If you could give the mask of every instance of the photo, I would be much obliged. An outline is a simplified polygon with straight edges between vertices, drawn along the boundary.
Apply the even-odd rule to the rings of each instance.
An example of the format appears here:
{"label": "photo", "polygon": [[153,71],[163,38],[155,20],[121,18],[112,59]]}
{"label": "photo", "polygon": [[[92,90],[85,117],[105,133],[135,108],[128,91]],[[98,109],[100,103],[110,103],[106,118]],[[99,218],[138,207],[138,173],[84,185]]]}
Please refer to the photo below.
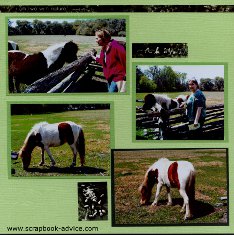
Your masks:
{"label": "photo", "polygon": [[224,140],[224,83],[225,65],[138,65],[136,68],[136,140]]}
{"label": "photo", "polygon": [[8,75],[9,93],[71,93],[94,92],[104,92],[108,93],[119,92],[126,92],[126,27],[126,19],[120,18],[62,18],[58,19],[50,18],[10,18],[8,21]]}
{"label": "photo", "polygon": [[108,220],[108,208],[107,183],[105,182],[81,182],[83,183],[78,183],[78,218],[79,221],[85,221],[104,220]]}
{"label": "photo", "polygon": [[112,198],[113,226],[138,226],[187,225],[228,225],[229,221],[228,184],[228,154],[227,149],[168,149],[148,150],[139,149],[141,150],[112,150],[113,169],[112,170],[112,185],[114,194]]}
{"label": "photo", "polygon": [[62,176],[86,176],[90,175],[97,176],[108,176],[110,172],[110,104],[11,104],[11,177]]}

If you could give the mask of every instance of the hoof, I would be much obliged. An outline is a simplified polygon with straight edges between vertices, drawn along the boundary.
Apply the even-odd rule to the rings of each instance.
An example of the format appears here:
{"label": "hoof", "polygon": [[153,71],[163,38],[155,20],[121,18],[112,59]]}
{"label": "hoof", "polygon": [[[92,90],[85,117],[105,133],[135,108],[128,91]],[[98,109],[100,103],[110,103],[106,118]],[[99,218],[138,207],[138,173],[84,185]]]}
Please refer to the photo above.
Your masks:
{"label": "hoof", "polygon": [[43,166],[44,164],[44,162],[40,162],[39,165],[39,166]]}
{"label": "hoof", "polygon": [[172,206],[172,202],[168,202],[167,205],[168,206]]}
{"label": "hoof", "polygon": [[151,207],[156,207],[157,205],[158,204],[153,202],[151,205]]}
{"label": "hoof", "polygon": [[193,216],[192,215],[188,216],[185,215],[184,220],[189,220],[193,218]]}
{"label": "hoof", "polygon": [[77,165],[73,163],[72,163],[70,166],[70,168],[73,168]]}
{"label": "hoof", "polygon": [[54,169],[55,167],[55,163],[51,163],[50,169]]}

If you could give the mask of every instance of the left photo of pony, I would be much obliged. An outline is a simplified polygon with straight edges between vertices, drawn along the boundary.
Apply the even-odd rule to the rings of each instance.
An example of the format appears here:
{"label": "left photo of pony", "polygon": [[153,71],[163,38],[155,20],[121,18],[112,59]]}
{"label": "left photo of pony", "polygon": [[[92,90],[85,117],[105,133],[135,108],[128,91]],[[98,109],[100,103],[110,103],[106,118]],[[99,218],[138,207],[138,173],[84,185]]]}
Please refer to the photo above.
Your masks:
{"label": "left photo of pony", "polygon": [[116,18],[103,18],[103,15],[100,19],[92,18],[29,18],[8,18],[8,90],[9,94],[18,93],[76,93],[89,92],[93,93],[108,92],[126,92],[127,72],[126,73],[127,35],[127,21],[124,17]]}
{"label": "left photo of pony", "polygon": [[11,175],[15,177],[28,176],[84,176],[88,175],[107,176],[110,174],[110,104],[11,104],[10,110],[11,114]]}

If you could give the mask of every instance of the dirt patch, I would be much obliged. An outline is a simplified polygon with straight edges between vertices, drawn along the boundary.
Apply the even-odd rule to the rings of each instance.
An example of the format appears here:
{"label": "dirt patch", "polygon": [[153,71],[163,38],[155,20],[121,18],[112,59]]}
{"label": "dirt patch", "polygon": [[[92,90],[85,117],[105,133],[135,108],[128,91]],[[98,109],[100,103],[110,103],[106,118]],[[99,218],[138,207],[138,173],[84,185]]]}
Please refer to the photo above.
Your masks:
{"label": "dirt patch", "polygon": [[98,124],[97,122],[97,128],[95,129],[100,130],[104,132],[110,132],[110,126],[105,124]]}
{"label": "dirt patch", "polygon": [[224,163],[219,161],[205,162],[200,162],[202,161],[194,163],[195,167],[206,167],[207,166],[212,167],[210,166],[214,167],[214,166],[218,167],[222,167],[224,164]]}
{"label": "dirt patch", "polygon": [[213,200],[212,199],[210,196],[200,193],[202,192],[196,191],[195,196],[196,200],[209,201]]}

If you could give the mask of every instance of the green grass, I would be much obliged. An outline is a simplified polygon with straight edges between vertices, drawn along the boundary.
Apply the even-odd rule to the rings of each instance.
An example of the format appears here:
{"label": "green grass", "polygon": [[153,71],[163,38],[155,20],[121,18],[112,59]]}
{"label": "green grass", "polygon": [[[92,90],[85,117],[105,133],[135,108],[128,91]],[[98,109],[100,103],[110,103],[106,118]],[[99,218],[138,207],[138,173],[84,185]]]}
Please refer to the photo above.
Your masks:
{"label": "green grass", "polygon": [[[227,210],[227,206],[216,207],[216,204],[221,202],[219,198],[222,196],[227,196],[227,184],[226,151],[223,149],[196,150],[188,149],[186,150],[166,150],[122,151],[115,151],[114,158],[114,180],[115,202],[115,224],[120,225],[172,225],[183,224],[187,225],[198,224],[221,224],[220,219]],[[192,220],[183,221],[184,214],[180,212],[183,201],[177,189],[171,189],[173,202],[173,206],[166,206],[167,199],[165,187],[161,192],[158,207],[144,206],[140,206],[140,195],[138,189],[143,180],[145,173],[151,164],[161,157],[166,157],[171,160],[186,160],[192,162],[196,170],[196,197],[194,217]],[[155,191],[154,187],[151,198],[151,203],[153,202]]]}
{"label": "green grass", "polygon": [[58,147],[50,148],[56,162],[56,167],[53,171],[50,167],[49,158],[45,152],[45,159],[46,163],[45,166],[38,166],[40,159],[40,148],[36,147],[33,152],[32,156],[32,160],[30,165],[31,171],[24,171],[22,168],[22,164],[21,159],[12,160],[12,168],[16,170],[14,176],[60,176],[83,175],[91,174],[92,175],[110,175],[110,110],[86,110],[84,111],[70,111],[58,113],[39,114],[31,115],[11,115],[11,150],[18,151],[21,147],[27,134],[35,123],[46,121],[50,123],[60,122],[69,120],[81,125],[83,127],[86,141],[86,168],[82,168],[78,167],[80,163],[79,156],[77,156],[77,167],[72,170],[68,168],[72,162],[72,152],[68,144],[63,145]]}

